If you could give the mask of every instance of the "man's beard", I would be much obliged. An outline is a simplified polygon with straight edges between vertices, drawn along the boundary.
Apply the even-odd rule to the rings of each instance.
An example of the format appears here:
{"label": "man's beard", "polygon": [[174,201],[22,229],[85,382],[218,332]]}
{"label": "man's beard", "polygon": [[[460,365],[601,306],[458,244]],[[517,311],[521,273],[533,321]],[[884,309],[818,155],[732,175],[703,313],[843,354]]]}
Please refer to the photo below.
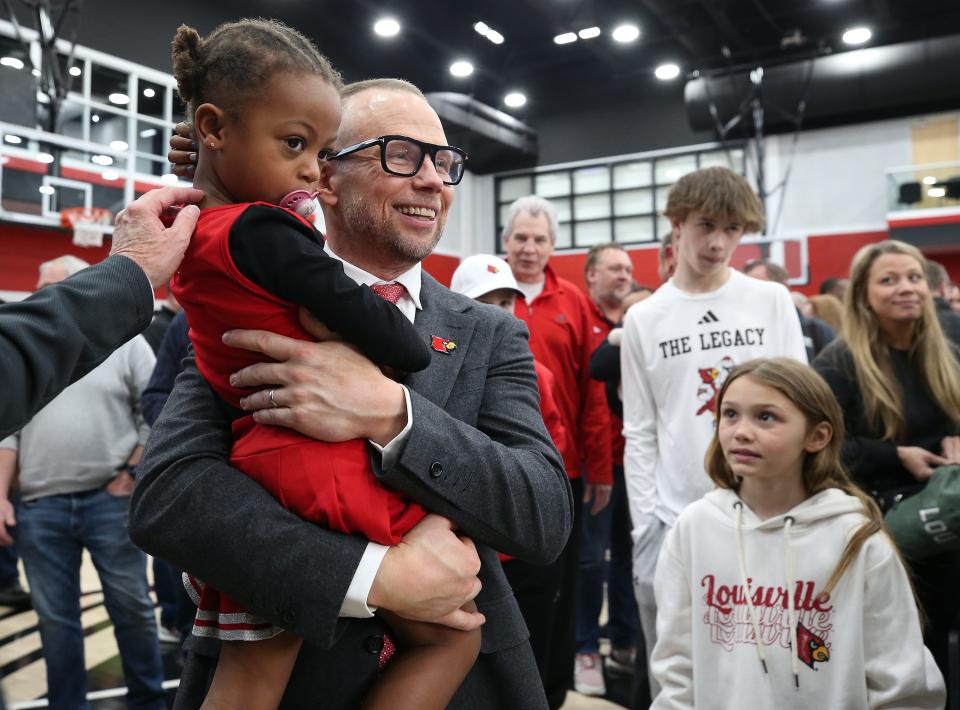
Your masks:
{"label": "man's beard", "polygon": [[344,223],[349,233],[349,238],[354,241],[361,241],[368,246],[373,246],[388,252],[404,262],[419,263],[432,252],[441,238],[445,220],[437,218],[436,229],[432,239],[428,244],[420,244],[415,240],[405,238],[398,228],[386,217],[375,213],[361,196],[357,195],[344,201],[343,210]]}

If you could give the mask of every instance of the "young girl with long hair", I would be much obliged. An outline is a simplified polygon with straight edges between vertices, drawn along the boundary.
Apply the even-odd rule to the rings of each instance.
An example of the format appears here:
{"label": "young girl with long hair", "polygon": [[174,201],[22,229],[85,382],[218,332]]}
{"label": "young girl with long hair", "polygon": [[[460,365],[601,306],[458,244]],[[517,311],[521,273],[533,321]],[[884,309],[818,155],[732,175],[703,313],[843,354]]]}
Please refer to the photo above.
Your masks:
{"label": "young girl with long hair", "polygon": [[[853,479],[876,499],[884,513],[897,502],[920,492],[937,467],[960,462],[960,353],[944,336],[925,277],[926,260],[914,246],[891,239],[862,247],[853,258],[845,304],[844,331],[812,364],[834,391],[843,413],[846,435],[843,444],[843,460]],[[960,553],[931,551],[925,560],[908,558],[920,601],[929,619],[924,636],[942,671],[948,666],[947,636],[960,610]]]}
{"label": "young girl with long hair", "polygon": [[749,360],[733,369],[719,392],[715,433],[706,456],[707,472],[718,488],[686,508],[667,537],[657,567],[655,586],[658,609],[658,639],[650,667],[663,688],[651,707],[712,709],[749,707],[772,708],[943,708],[944,682],[922,640],[918,611],[904,566],[885,532],[878,505],[848,480],[840,460],[843,427],[842,414],[826,383],[811,368],[786,358]]}
{"label": "young girl with long hair", "polygon": [[[301,308],[364,352],[376,364],[410,372],[428,366],[431,351],[393,303],[404,286],[387,283],[382,297],[344,275],[341,263],[324,251],[322,236],[303,215],[319,189],[323,160],[334,150],[340,119],[340,77],[308,39],[281,23],[267,20],[243,20],[222,25],[204,39],[194,29],[181,25],[173,41],[174,73],[200,146],[194,186],[206,192],[195,233],[172,287],[188,316],[198,369],[218,395],[235,409],[249,392],[231,385],[230,374],[257,361],[257,355],[223,346],[221,335],[230,328],[259,328],[301,339],[313,339],[301,325]],[[240,412],[233,425],[232,464],[262,485],[288,509],[308,520],[389,546],[397,543],[426,514],[419,506],[376,483],[365,440],[331,443],[313,440],[290,429],[260,425]],[[221,639],[220,656],[203,708],[273,709],[279,704],[301,645],[300,638],[253,614],[200,580],[188,578],[188,587],[200,605],[193,634]],[[400,648],[366,696],[364,708],[445,708],[477,658],[480,632],[462,632],[436,625],[408,622],[388,614],[386,621],[400,639]],[[282,599],[282,579],[264,579]],[[380,655],[386,664],[393,643],[388,641]],[[439,153],[435,160],[439,172],[448,164]]]}

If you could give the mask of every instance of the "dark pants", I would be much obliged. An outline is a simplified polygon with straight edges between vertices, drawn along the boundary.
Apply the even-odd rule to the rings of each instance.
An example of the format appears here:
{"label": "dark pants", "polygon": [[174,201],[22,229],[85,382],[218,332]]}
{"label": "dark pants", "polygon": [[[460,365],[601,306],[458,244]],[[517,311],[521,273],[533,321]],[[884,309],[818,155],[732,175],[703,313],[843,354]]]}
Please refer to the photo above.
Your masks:
{"label": "dark pants", "polygon": [[[922,561],[906,560],[913,574],[913,579],[920,604],[927,617],[927,624],[924,630],[924,639],[945,679],[949,679],[948,666],[948,637],[950,630],[960,628],[960,598],[957,591],[960,587],[960,553],[955,551],[940,554]],[[960,689],[947,687],[951,697]]]}
{"label": "dark pants", "polygon": [[556,561],[547,567],[533,565],[517,560],[506,561],[503,566],[530,633],[530,641],[546,692],[550,709],[557,709],[563,704],[567,691],[572,687],[575,650],[575,594],[580,540],[583,478],[570,480],[574,504],[574,518],[572,531],[566,546]]}
{"label": "dark pants", "polygon": [[[609,605],[608,637],[614,649],[627,649],[635,646],[639,627],[637,607],[632,581],[632,553],[631,524],[626,493],[623,467],[613,466],[614,485],[610,504],[596,515],[591,515],[588,509],[583,512],[578,574],[577,581],[576,649],[578,653],[598,653],[600,634],[599,618],[603,603],[605,582]],[[610,563],[606,559],[606,551],[610,548]]]}

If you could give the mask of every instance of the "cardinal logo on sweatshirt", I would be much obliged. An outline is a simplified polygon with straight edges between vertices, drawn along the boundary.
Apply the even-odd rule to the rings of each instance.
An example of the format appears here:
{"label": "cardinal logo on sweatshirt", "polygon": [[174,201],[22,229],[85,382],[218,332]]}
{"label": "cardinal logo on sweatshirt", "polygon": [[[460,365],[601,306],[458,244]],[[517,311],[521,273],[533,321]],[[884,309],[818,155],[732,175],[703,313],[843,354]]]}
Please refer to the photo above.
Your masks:
{"label": "cardinal logo on sweatshirt", "polygon": [[797,634],[798,656],[800,660],[811,668],[816,670],[814,663],[821,663],[829,661],[830,655],[825,640],[807,628],[802,623],[798,623]]}
{"label": "cardinal logo on sweatshirt", "polygon": [[697,412],[698,416],[707,412],[715,414],[719,392],[725,379],[734,366],[734,362],[731,357],[727,356],[720,360],[716,366],[705,368],[697,368],[700,379],[697,394],[697,398],[700,405]]}

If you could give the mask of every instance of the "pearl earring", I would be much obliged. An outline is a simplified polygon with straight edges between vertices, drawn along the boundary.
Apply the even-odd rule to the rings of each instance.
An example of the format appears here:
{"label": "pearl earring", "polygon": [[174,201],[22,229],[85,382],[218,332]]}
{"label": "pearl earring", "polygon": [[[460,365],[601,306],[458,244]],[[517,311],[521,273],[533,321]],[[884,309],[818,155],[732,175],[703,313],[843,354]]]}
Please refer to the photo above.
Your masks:
{"label": "pearl earring", "polygon": [[215,143],[211,141],[209,144],[209,146],[211,150],[215,150]]}

